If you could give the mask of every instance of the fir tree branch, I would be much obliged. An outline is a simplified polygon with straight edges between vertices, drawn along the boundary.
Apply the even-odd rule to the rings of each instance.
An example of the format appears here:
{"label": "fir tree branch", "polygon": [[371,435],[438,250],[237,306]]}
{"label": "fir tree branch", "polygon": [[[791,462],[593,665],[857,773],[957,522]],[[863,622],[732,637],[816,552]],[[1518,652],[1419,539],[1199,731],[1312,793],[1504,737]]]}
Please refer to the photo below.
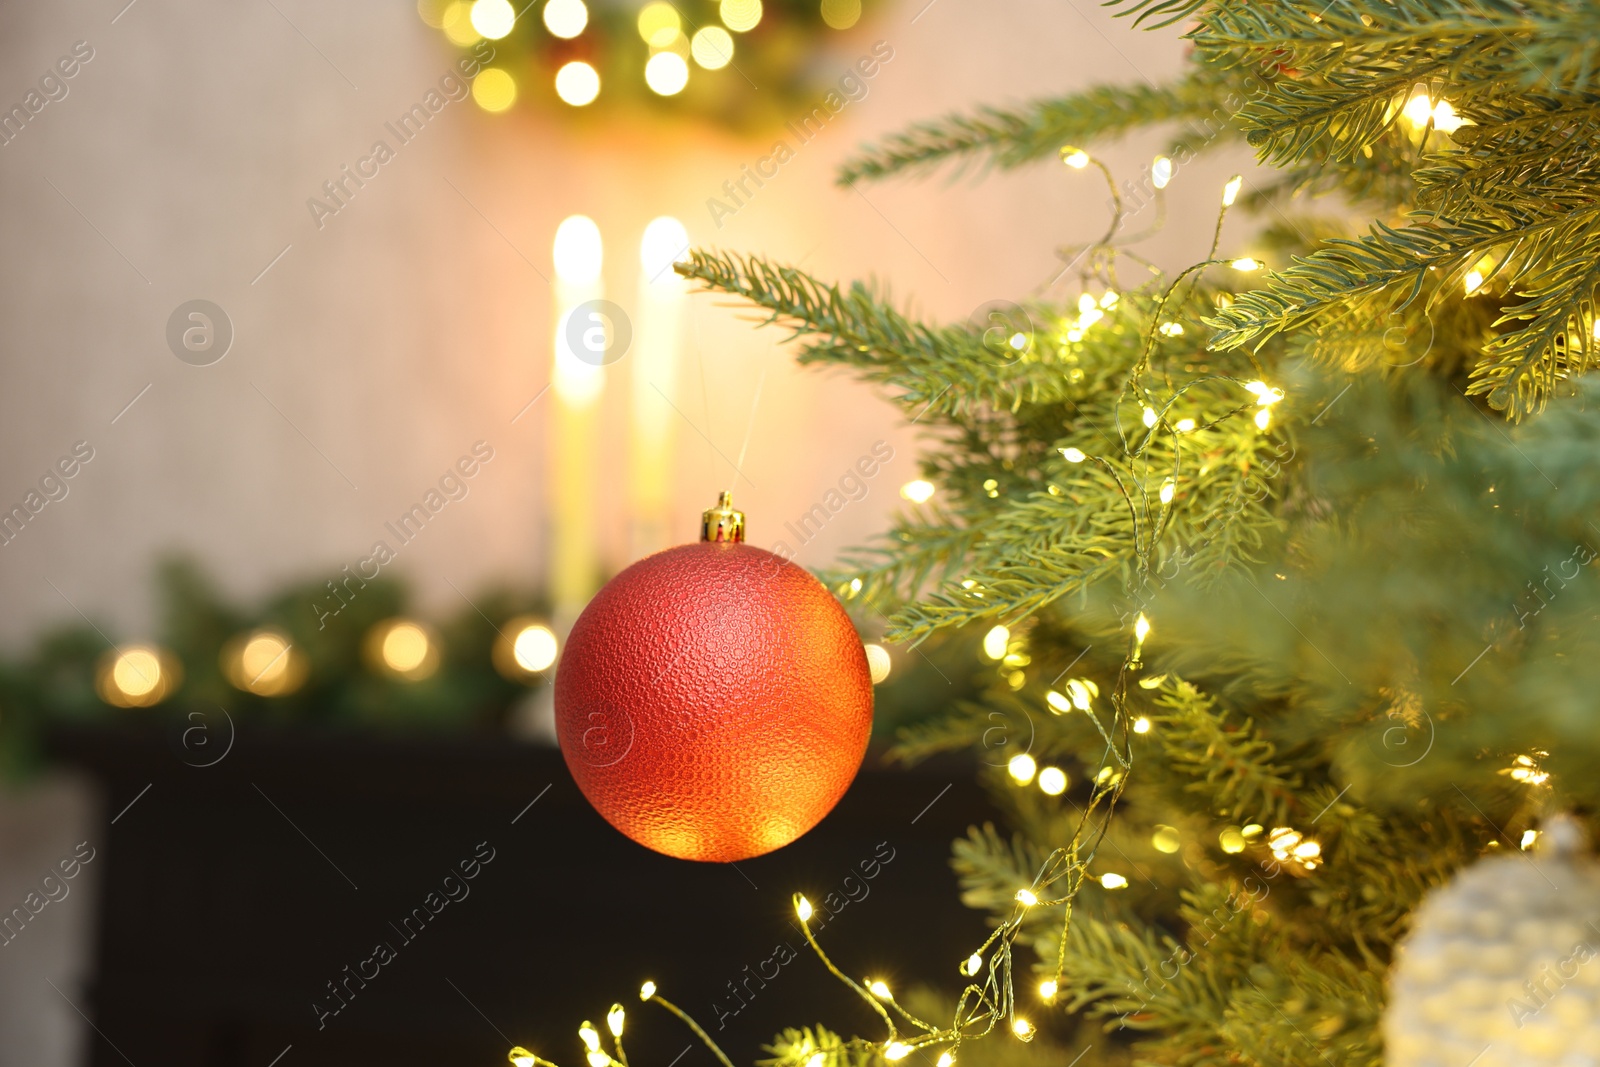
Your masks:
{"label": "fir tree branch", "polygon": [[1101,86],[1070,96],[1036,101],[1010,109],[984,108],[972,114],[952,114],[937,120],[916,124],[862,151],[841,168],[837,181],[844,184],[925,170],[951,160],[975,160],[1000,169],[1012,169],[1053,156],[1065,145],[1101,143],[1157,121],[1208,118],[1217,107],[1213,92],[1188,82],[1167,85]]}

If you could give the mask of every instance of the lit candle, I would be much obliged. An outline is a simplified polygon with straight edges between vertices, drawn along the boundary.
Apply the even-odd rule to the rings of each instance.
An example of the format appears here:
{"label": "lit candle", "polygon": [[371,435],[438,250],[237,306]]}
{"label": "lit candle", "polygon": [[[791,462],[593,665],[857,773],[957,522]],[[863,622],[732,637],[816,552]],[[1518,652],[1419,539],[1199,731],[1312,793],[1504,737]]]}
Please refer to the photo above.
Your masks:
{"label": "lit candle", "polygon": [[641,271],[639,285],[637,330],[631,372],[629,458],[630,558],[638,558],[673,544],[671,533],[671,490],[675,451],[676,415],[660,395],[675,396],[687,284],[671,267],[686,254],[690,240],[683,225],[676,218],[658,217],[645,228],[640,247]]}
{"label": "lit candle", "polygon": [[596,513],[600,415],[599,404],[604,384],[604,363],[609,346],[610,324],[596,303],[602,297],[602,239],[597,225],[587,217],[574,214],[559,224],[553,244],[554,277],[554,334],[552,380],[556,411],[551,422],[549,520],[551,535],[549,586],[557,623],[565,633],[594,591],[599,569],[599,526]]}

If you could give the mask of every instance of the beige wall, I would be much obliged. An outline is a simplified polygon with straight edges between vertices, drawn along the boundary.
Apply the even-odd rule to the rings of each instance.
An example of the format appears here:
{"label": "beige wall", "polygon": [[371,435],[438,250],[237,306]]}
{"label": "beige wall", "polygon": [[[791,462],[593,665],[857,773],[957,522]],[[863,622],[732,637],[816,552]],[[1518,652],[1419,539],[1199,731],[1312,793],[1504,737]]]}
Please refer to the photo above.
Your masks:
{"label": "beige wall", "polygon": [[[491,441],[498,457],[397,563],[433,606],[488,580],[537,578],[546,545],[547,397],[514,426],[508,420],[549,377],[549,259],[553,228],[569,212],[595,217],[607,238],[606,286],[621,303],[633,302],[641,228],[660,213],[681,217],[696,242],[765,252],[835,278],[876,276],[934,318],[961,318],[985,299],[1023,294],[1053,273],[1053,248],[1102,227],[1104,195],[1090,177],[1053,166],[987,180],[893,182],[854,193],[831,185],[834,167],[860,140],[975,101],[1006,101],[1098,80],[1158,79],[1173,68],[1180,45],[1170,34],[1137,34],[1092,4],[935,2],[890,8],[836,42],[822,69],[843,68],[881,38],[895,50],[863,101],[853,104],[719,230],[705,201],[771,144],[689,127],[578,126],[546,112],[490,116],[469,103],[452,104],[319,231],[304,203],[445,72],[452,58],[405,2],[350,0],[331,6],[298,0],[222,5],[141,0],[112,22],[125,0],[74,0],[54,5],[9,5],[0,17],[0,101],[15,100],[79,39],[95,50],[59,100],[0,152],[0,382],[0,501],[10,505],[81,438],[95,458],[0,556],[0,641],[13,645],[78,608],[131,637],[149,622],[148,565],[159,550],[196,552],[242,595],[350,563],[476,439]],[[737,456],[762,365],[768,372],[741,493],[757,542],[768,544],[880,436],[900,450],[865,502],[847,507],[799,557],[816,565],[877,529],[914,467],[893,407],[841,375],[802,371],[719,301],[694,299],[674,403],[701,424],[709,398],[716,448]],[[220,303],[237,329],[232,351],[213,367],[190,367],[168,352],[163,330],[175,306],[196,297]],[[624,382],[613,379],[599,472],[610,563],[626,563]],[[694,429],[680,422],[674,524],[682,539],[730,473]],[[1179,211],[1171,234],[1187,259],[1202,251],[1207,218]],[[1224,173],[1194,180],[1208,206]],[[1128,150],[1129,171],[1150,153]]]}

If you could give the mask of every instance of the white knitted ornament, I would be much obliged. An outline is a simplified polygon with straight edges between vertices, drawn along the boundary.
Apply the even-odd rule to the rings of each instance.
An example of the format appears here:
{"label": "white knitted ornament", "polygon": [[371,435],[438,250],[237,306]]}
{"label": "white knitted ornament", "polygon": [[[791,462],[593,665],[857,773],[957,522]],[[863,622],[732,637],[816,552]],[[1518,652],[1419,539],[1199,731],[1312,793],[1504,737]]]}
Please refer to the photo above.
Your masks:
{"label": "white knitted ornament", "polygon": [[1387,1067],[1600,1067],[1600,865],[1587,855],[1586,836],[1576,820],[1563,816],[1548,820],[1533,851],[1487,857],[1461,872],[1451,883],[1430,893],[1415,911],[1411,930],[1399,947],[1390,978],[1389,1002],[1383,1021]]}

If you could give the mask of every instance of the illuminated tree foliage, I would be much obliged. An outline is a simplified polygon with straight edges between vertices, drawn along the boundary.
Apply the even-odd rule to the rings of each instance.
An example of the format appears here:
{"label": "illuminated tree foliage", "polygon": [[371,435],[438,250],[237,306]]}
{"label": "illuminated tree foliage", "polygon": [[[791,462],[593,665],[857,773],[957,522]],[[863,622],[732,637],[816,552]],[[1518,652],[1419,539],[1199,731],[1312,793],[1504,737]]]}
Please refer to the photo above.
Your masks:
{"label": "illuminated tree foliage", "polygon": [[985,635],[985,698],[906,730],[898,754],[909,762],[946,749],[979,748],[1011,829],[976,828],[953,849],[966,903],[993,920],[988,942],[948,947],[969,983],[958,1001],[928,989],[890,999],[843,977],[883,1017],[881,1030],[849,1039],[816,1027],[779,1034],[771,1049],[775,1067],[854,1067],[878,1061],[1193,1065],[1375,1065],[1390,957],[1421,895],[1485,852],[1516,849],[1542,815],[1600,802],[1593,696],[1600,688],[1600,580],[1586,570],[1600,551],[1600,390],[1585,376],[1600,341],[1593,298],[1600,276],[1600,6],[1592,0],[1338,0],[1330,5],[1231,0],[1143,0],[1126,12],[1150,31],[1187,27],[1190,65],[1167,86],[1112,88],[924,123],[869,149],[844,170],[849,182],[950,165],[1062,164],[1095,178],[1095,146],[1151,122],[1170,132],[1168,155],[1117,193],[1159,200],[1198,154],[1244,142],[1272,169],[1248,191],[1230,182],[1217,204],[1258,210],[1275,268],[1263,274],[1220,238],[1205,261],[1175,277],[1157,277],[1130,253],[1122,217],[1076,260],[1076,288],[1059,303],[1000,309],[988,321],[919,323],[865,285],[837,286],[763,259],[701,250],[680,269],[709,288],[744,299],[791,333],[804,361],[845,365],[901,400],[927,439],[921,470],[938,490],[832,577],[843,595],[889,613],[902,642],[969,625]]}

